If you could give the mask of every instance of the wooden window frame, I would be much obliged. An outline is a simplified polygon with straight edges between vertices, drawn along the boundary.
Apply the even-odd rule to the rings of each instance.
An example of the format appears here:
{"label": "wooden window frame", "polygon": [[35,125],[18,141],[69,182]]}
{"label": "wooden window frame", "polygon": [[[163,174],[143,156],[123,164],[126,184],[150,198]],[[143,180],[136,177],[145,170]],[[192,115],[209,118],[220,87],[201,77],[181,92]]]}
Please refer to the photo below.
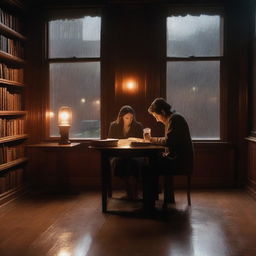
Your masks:
{"label": "wooden window frame", "polygon": [[[45,101],[44,112],[45,114],[43,118],[45,126],[44,133],[44,137],[46,141],[54,141],[59,140],[59,137],[54,136],[50,136],[50,119],[48,114],[50,110],[50,80],[49,82],[50,74],[50,63],[77,63],[81,62],[85,63],[94,62],[99,62],[101,68],[102,62],[102,29],[101,27],[100,44],[100,57],[81,57],[65,58],[67,57],[59,58],[49,58],[49,23],[51,19],[48,14],[44,23],[44,38],[45,38],[43,47],[44,51],[43,55],[45,60],[43,66],[44,74],[46,74],[46,78],[45,84],[47,85],[45,97]],[[89,141],[92,139],[90,138],[70,138],[70,141],[74,142],[78,142]],[[101,81],[102,81],[101,75],[102,73],[100,68],[100,99],[102,103],[102,100],[102,85]],[[97,16],[102,17],[100,9],[96,8]],[[86,8],[82,8],[84,9],[84,15],[90,14]],[[100,120],[102,117],[102,105],[101,103],[100,110]],[[62,13],[66,13],[69,16],[68,12],[65,8]],[[100,138],[102,135],[102,127],[100,127]],[[50,11],[51,15],[55,12],[53,11],[54,12]],[[78,12],[82,12],[81,8]],[[77,10],[72,10],[75,11]]]}
{"label": "wooden window frame", "polygon": [[[226,64],[225,66],[226,60],[226,39],[225,35],[226,27],[225,16],[223,8],[219,6],[210,7],[208,6],[177,6],[169,6],[169,10],[166,15],[165,26],[165,62],[165,73],[164,82],[165,86],[163,91],[163,95],[167,96],[167,62],[184,61],[212,61],[216,60],[220,61],[220,81],[219,85],[220,99],[220,120],[219,118],[220,126],[220,138],[215,140],[205,138],[201,140],[193,139],[194,142],[202,143],[207,142],[228,142],[228,123],[227,119],[228,115],[228,87],[226,83]],[[167,57],[167,18],[173,15],[180,15],[195,14],[214,14],[219,15],[222,19],[222,30],[223,30],[221,34],[222,38],[222,44],[223,48],[222,56],[203,56],[197,57],[193,56],[185,57]]]}

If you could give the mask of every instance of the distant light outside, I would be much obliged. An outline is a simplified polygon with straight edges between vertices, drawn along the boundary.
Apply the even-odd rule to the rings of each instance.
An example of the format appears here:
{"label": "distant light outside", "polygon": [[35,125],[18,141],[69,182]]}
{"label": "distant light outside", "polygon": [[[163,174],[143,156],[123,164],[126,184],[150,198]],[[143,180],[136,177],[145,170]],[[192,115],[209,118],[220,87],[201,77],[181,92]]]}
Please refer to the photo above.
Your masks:
{"label": "distant light outside", "polygon": [[176,61],[167,63],[167,100],[173,107],[176,111],[182,113],[188,122],[193,139],[200,140],[220,140],[220,118],[219,111],[220,113],[219,76],[219,61],[202,61],[188,62]]}

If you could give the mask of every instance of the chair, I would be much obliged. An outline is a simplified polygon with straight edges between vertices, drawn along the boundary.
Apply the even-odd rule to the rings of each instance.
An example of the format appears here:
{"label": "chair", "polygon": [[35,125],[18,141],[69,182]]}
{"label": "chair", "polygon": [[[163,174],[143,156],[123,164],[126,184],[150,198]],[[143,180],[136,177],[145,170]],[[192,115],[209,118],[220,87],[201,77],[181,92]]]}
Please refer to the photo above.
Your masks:
{"label": "chair", "polygon": [[175,203],[175,198],[174,191],[173,180],[174,176],[187,176],[187,201],[189,206],[191,206],[191,177],[193,172],[194,166],[194,148],[192,147],[193,152],[190,166],[183,170],[173,170],[169,173],[171,174],[165,174],[163,175],[164,179],[164,199],[163,208],[166,208],[169,202],[170,203]]}
{"label": "chair", "polygon": [[173,180],[174,176],[187,176],[187,201],[189,206],[191,206],[191,178],[192,170],[189,171],[173,173],[168,175],[164,175],[164,199],[163,208],[166,208],[169,203],[175,203],[175,198],[174,191]]}

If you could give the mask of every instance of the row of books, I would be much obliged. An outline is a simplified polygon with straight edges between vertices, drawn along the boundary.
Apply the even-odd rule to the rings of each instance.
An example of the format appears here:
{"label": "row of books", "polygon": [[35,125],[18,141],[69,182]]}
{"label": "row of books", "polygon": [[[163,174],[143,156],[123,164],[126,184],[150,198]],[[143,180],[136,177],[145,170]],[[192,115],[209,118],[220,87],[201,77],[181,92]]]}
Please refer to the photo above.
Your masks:
{"label": "row of books", "polygon": [[21,110],[21,95],[16,93],[9,92],[6,87],[0,87],[0,110],[5,111],[17,111]]}
{"label": "row of books", "polygon": [[5,25],[14,30],[18,32],[21,32],[21,22],[20,24],[19,19],[11,14],[0,8],[0,22]]}
{"label": "row of books", "polygon": [[23,73],[24,73],[22,68],[16,69],[18,68],[11,68],[6,65],[7,64],[1,63],[0,64],[0,78],[4,79],[18,82],[23,83],[24,79]]}
{"label": "row of books", "polygon": [[20,169],[16,169],[9,172],[1,175],[0,178],[0,193],[3,193],[9,190],[19,186],[22,185],[23,181],[23,169],[19,168]]}
{"label": "row of books", "polygon": [[15,40],[8,38],[3,35],[0,35],[0,50],[17,57],[23,58],[24,56],[24,48],[22,46],[21,42],[19,40]]}
{"label": "row of books", "polygon": [[24,134],[24,128],[25,120],[23,119],[12,119],[0,118],[0,137],[12,136],[17,135]]}
{"label": "row of books", "polygon": [[4,145],[6,144],[1,144],[0,147],[0,164],[2,164],[10,162],[19,158],[24,157],[24,147],[23,145],[9,146]]}

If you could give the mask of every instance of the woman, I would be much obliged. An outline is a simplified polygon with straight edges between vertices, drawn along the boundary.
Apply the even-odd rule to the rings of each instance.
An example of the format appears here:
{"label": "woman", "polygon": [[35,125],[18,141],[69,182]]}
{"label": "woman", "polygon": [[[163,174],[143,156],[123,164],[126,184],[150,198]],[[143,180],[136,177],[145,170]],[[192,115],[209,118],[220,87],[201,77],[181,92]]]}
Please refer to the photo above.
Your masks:
{"label": "woman", "polygon": [[[158,159],[157,166],[152,167],[148,168],[152,171],[148,171],[144,174],[146,190],[149,195],[152,190],[152,185],[154,181],[158,175],[170,174],[175,171],[175,173],[179,172],[183,172],[187,170],[192,170],[193,164],[193,149],[192,142],[188,125],[186,121],[182,115],[172,110],[170,105],[162,98],[156,98],[149,107],[148,112],[153,115],[157,122],[163,123],[165,127],[165,137],[152,137],[149,135],[145,138],[152,143],[165,146],[166,150]],[[153,207],[154,203],[153,201],[148,207]],[[148,196],[152,199],[154,197],[152,194]]]}
{"label": "woman", "polygon": [[[135,110],[130,106],[126,105],[121,108],[115,121],[111,123],[109,129],[108,138],[126,139],[132,137],[143,138],[143,128],[141,123],[137,122],[135,116]],[[127,199],[131,199],[134,200],[138,198],[138,181],[140,165],[141,159],[135,158],[127,158],[121,157],[123,158],[113,158],[111,161],[112,168],[114,169],[114,174],[119,177],[123,179],[125,186],[127,195]]]}

